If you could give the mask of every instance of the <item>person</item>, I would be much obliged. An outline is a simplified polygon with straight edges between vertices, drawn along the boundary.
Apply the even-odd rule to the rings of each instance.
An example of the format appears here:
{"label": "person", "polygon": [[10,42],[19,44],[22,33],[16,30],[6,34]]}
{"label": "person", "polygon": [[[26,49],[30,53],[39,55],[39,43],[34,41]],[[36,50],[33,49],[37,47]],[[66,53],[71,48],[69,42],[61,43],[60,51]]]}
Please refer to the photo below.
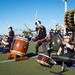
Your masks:
{"label": "person", "polygon": [[49,54],[53,51],[51,50],[50,50],[52,42],[52,39],[54,35],[54,30],[52,28],[49,33],[50,38],[49,42],[49,46],[47,50],[50,51]]}
{"label": "person", "polygon": [[9,29],[9,35],[8,33],[9,36],[9,40],[11,44],[15,35],[12,27],[11,26],[7,29]]}
{"label": "person", "polygon": [[66,56],[71,57],[75,54],[73,54],[74,50],[73,52],[74,48],[74,43],[73,45],[70,41],[70,36],[64,36],[64,38],[62,44],[61,44],[57,53],[59,55],[65,54]]}
{"label": "person", "polygon": [[51,40],[54,35],[54,30],[52,29],[51,28],[49,32],[50,36]]}
{"label": "person", "polygon": [[[62,43],[59,48],[57,54],[57,56],[67,57],[70,58],[74,56],[75,55],[74,50],[74,43],[73,45],[71,41],[70,43],[70,36],[67,36],[67,35],[63,37],[63,39]],[[62,65],[62,61],[63,63],[62,58],[60,62],[59,59],[57,61],[55,57],[54,59],[54,62],[50,63],[53,67],[54,64]],[[68,65],[66,66],[68,66],[72,65],[72,61],[68,61],[70,62],[66,62],[64,63]],[[64,67],[65,69],[65,66]]]}
{"label": "person", "polygon": [[38,54],[38,49],[42,44],[43,51],[44,49],[45,54],[49,56],[48,52],[46,48],[46,29],[42,24],[41,26],[41,21],[40,21],[36,19],[34,20],[37,22],[35,22],[37,34],[37,39],[35,49],[37,50],[32,54]]}
{"label": "person", "polygon": [[3,46],[4,47],[0,48],[0,54],[4,54],[11,51],[10,50],[11,45],[9,41],[7,36],[2,40],[1,44],[2,42]]}
{"label": "person", "polygon": [[[33,41],[37,41],[38,38],[37,37],[39,33],[39,30],[37,25],[34,30],[32,30],[29,28],[28,27],[29,32],[33,35],[32,39]],[[36,32],[34,34],[31,32]],[[37,22],[42,23],[40,21]],[[36,26],[36,23],[35,24]]]}
{"label": "person", "polygon": [[63,36],[61,34],[61,30],[63,26],[64,25],[58,25],[57,23],[55,31],[55,35],[58,35],[62,40]]}
{"label": "person", "polygon": [[[59,47],[59,45],[57,45],[57,48],[54,48],[54,43],[59,43],[57,40],[53,43],[52,41],[53,41],[53,39],[56,39],[56,37],[59,38],[60,41],[63,40],[63,36],[61,35],[61,29],[63,26],[60,25],[57,22],[56,29],[55,29],[55,33],[53,29],[50,30],[50,36],[51,38],[50,38],[50,43],[49,46],[47,50],[49,51],[49,55],[51,55],[51,53],[55,50],[56,51],[57,48]],[[56,42],[57,41],[57,42]],[[61,43],[61,42],[60,42]]]}

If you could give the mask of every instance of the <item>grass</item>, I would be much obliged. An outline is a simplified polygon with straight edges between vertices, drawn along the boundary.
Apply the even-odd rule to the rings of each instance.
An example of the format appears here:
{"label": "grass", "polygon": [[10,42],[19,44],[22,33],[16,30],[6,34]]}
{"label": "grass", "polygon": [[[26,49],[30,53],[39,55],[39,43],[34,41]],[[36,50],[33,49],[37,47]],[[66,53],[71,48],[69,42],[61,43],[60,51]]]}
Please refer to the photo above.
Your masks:
{"label": "grass", "polygon": [[[0,63],[0,75],[55,75],[55,74],[50,72],[50,71],[59,72],[61,68],[61,66],[58,66],[56,65],[51,68],[40,65],[36,60],[37,57],[33,58],[29,58],[28,60],[14,61],[2,63]],[[34,52],[35,50],[35,43],[34,42],[30,42],[29,44],[29,48],[28,49],[27,54],[30,53]],[[75,75],[74,72],[75,74],[74,70],[75,72],[75,68],[68,68],[68,71],[67,71],[62,74],[69,75]],[[1,55],[0,56],[0,62],[2,61],[9,60],[7,59],[5,54]],[[39,49],[40,54],[41,53],[43,53],[43,51],[41,47]]]}

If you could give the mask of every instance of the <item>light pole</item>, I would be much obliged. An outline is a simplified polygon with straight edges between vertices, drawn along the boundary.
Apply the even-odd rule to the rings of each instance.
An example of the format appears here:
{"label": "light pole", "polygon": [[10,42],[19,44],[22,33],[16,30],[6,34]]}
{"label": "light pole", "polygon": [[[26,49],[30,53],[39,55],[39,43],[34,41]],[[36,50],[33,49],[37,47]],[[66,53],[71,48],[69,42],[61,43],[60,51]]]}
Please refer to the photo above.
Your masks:
{"label": "light pole", "polygon": [[64,0],[65,4],[65,13],[67,10],[67,4],[68,0]]}
{"label": "light pole", "polygon": [[[63,1],[65,4],[65,14],[67,10],[67,4],[68,0],[63,0]],[[64,35],[66,33],[66,29],[64,25]]]}

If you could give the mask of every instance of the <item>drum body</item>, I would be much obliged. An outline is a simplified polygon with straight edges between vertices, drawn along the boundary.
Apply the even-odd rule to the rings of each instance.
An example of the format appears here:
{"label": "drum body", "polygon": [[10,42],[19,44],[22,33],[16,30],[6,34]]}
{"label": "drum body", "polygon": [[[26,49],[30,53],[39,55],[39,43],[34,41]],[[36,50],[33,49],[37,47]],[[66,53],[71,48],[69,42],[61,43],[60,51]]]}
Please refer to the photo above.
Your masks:
{"label": "drum body", "polygon": [[15,37],[17,38],[14,38],[12,45],[12,50],[10,50],[14,53],[19,54],[17,55],[21,54],[19,55],[23,54],[26,54],[28,47],[29,44],[27,39],[25,38],[19,37]]}
{"label": "drum body", "polygon": [[49,65],[51,58],[48,56],[43,54],[39,54],[38,59],[37,57],[37,62],[43,65],[48,66],[49,66]]}

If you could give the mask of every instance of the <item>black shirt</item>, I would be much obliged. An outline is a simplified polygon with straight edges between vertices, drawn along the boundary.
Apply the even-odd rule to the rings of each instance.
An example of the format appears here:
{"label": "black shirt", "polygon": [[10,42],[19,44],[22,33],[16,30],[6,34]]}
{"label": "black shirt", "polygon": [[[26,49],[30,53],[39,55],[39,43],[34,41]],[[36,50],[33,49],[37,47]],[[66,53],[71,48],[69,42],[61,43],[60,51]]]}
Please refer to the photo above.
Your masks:
{"label": "black shirt", "polygon": [[61,34],[61,30],[55,30],[55,35],[58,35],[58,33],[60,37],[63,38],[63,36]]}
{"label": "black shirt", "polygon": [[38,40],[42,39],[46,37],[46,29],[43,25],[42,28],[38,28],[37,31],[38,29],[38,38],[37,36]]}
{"label": "black shirt", "polygon": [[[66,45],[61,44],[60,46],[62,49],[62,53],[60,54],[64,54],[64,52],[69,56],[73,56],[73,54],[74,50],[69,49],[71,48],[66,47]],[[68,44],[72,45],[74,44],[70,43]]]}
{"label": "black shirt", "polygon": [[12,32],[9,32],[9,38],[13,38],[14,36],[14,31],[10,31]]}

